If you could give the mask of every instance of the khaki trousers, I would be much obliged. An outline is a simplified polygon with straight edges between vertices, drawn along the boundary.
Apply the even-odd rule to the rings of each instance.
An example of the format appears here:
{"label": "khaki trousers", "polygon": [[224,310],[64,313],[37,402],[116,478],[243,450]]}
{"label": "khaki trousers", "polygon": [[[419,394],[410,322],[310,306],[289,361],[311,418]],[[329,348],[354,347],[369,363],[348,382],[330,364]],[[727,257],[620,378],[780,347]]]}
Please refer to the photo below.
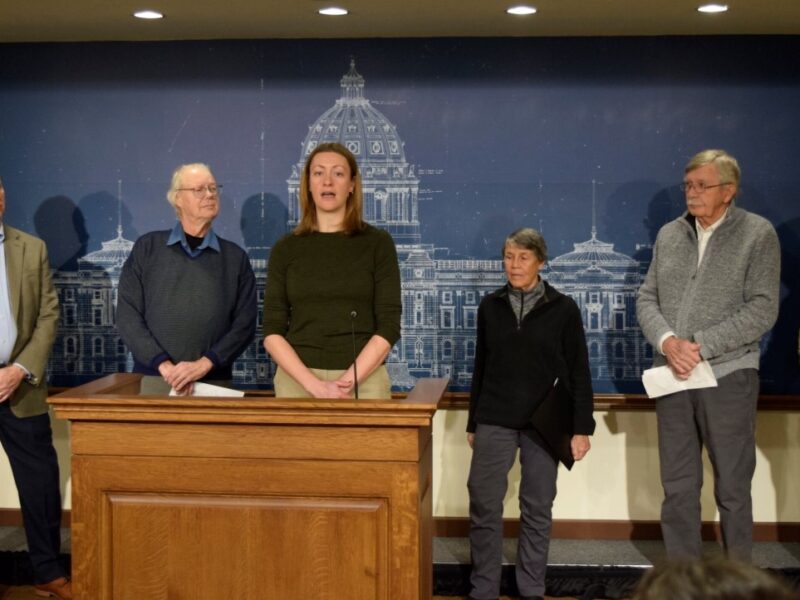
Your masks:
{"label": "khaki trousers", "polygon": [[[391,399],[391,382],[385,365],[381,365],[365,380],[359,383],[359,399]],[[293,398],[307,398],[312,397],[307,391],[282,369],[278,367],[274,376],[273,380],[276,397]],[[317,377],[323,380],[330,381],[337,380],[346,370],[332,370],[311,368],[310,371]]]}

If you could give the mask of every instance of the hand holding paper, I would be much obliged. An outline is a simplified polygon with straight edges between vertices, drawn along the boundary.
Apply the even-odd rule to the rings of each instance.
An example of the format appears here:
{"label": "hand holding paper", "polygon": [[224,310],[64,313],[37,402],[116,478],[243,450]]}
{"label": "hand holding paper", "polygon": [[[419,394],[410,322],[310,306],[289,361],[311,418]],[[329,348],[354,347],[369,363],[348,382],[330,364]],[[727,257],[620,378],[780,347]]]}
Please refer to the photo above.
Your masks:
{"label": "hand holding paper", "polygon": [[687,379],[695,368],[702,360],[700,353],[700,345],[690,340],[671,336],[664,341],[662,345],[662,350],[667,360],[668,364],[677,378],[683,380]]}
{"label": "hand holding paper", "polygon": [[[244,397],[244,391],[237,390],[233,389],[200,382],[195,382],[191,396],[227,397]],[[170,391],[170,396],[177,396],[179,395],[174,388]]]}
{"label": "hand holding paper", "polygon": [[711,387],[717,387],[717,381],[707,360],[703,360],[693,369],[687,379],[678,379],[670,367],[665,366],[648,369],[643,372],[642,379],[648,398],[656,398],[683,390]]}

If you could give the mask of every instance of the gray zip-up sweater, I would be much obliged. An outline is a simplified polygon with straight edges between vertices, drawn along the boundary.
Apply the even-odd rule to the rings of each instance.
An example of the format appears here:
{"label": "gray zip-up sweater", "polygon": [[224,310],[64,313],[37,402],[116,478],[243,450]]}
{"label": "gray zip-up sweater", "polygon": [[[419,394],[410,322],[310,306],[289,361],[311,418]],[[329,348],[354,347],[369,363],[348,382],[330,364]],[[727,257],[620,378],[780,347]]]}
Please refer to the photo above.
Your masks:
{"label": "gray zip-up sweater", "polygon": [[697,265],[698,245],[694,218],[687,213],[664,226],[657,236],[651,265],[637,298],[637,316],[645,336],[656,349],[654,366],[666,364],[666,358],[658,352],[657,343],[670,329],[679,337],[693,340],[701,345],[701,356],[710,361],[715,377],[720,378],[738,369],[759,367],[759,340],[774,324],[778,315],[780,275],[780,250],[777,235],[772,225],[764,218],[731,205],[724,220],[710,238],[701,263]]}

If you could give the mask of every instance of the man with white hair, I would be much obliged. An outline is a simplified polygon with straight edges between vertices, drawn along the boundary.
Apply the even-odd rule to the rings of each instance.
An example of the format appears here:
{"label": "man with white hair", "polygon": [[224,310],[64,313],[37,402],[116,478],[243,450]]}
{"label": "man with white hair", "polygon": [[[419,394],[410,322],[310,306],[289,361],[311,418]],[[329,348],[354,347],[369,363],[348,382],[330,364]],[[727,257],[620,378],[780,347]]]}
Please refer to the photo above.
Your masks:
{"label": "man with white hair", "polygon": [[714,471],[715,497],[719,511],[725,549],[734,559],[751,560],[753,519],[752,514],[751,483],[755,467],[755,424],[759,385],[759,340],[776,322],[779,298],[780,252],[776,231],[766,219],[737,207],[733,202],[739,190],[740,170],[736,159],[722,150],[706,150],[695,155],[686,166],[682,188],[686,195],[687,212],[661,229],[655,243],[652,262],[637,299],[637,317],[647,339],[656,349],[654,365],[668,365],[678,379],[687,379],[700,362],[707,359],[719,386],[676,392],[656,399],[661,480],[665,495],[661,515],[662,532],[669,558],[699,558],[702,552],[700,496],[703,478],[702,449],[706,445]]}
{"label": "man with white hair", "polygon": [[212,228],[213,221],[220,211],[220,188],[207,165],[197,163],[182,166],[175,170],[167,199],[175,209],[178,221],[171,231],[157,231],[146,234],[137,240],[122,270],[118,291],[117,326],[123,340],[134,356],[134,372],[143,373],[142,393],[165,393],[172,389],[181,394],[190,394],[196,381],[231,382],[233,362],[254,339],[256,318],[255,278],[246,253],[237,245],[216,235]]}

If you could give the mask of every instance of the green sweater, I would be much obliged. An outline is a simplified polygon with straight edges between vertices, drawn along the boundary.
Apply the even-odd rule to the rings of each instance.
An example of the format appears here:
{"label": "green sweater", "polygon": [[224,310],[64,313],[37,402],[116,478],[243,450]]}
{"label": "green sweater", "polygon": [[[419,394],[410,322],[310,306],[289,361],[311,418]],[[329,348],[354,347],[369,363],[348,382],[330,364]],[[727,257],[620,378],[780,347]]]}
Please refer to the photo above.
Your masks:
{"label": "green sweater", "polygon": [[398,262],[393,240],[387,232],[368,225],[363,232],[348,236],[342,233],[315,233],[300,236],[289,234],[280,239],[273,248],[270,255],[264,301],[263,336],[276,334],[284,336],[308,368],[345,369],[352,363],[354,355],[351,327],[355,329],[356,354],[360,351],[373,335],[379,335],[392,345],[400,338],[401,292]]}

